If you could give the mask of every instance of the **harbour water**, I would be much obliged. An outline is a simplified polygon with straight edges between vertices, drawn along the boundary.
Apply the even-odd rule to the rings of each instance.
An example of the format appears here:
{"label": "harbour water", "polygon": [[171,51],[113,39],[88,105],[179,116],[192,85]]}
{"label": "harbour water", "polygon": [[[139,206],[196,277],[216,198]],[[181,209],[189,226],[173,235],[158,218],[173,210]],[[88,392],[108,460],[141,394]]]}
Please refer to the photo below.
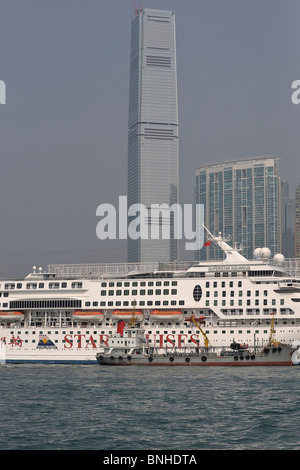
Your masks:
{"label": "harbour water", "polygon": [[299,423],[300,417],[300,403],[298,395],[300,367],[217,368],[159,367],[103,367],[96,365],[13,365],[5,364],[0,366],[0,389],[1,393],[0,408],[0,450],[7,450],[167,450],[296,450],[300,449]]}

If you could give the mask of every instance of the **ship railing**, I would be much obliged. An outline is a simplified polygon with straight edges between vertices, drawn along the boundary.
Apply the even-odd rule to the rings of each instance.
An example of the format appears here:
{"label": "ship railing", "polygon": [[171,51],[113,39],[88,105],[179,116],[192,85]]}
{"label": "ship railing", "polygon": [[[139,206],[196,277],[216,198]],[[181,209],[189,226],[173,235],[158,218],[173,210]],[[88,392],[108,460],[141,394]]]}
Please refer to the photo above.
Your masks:
{"label": "ship railing", "polygon": [[136,274],[151,273],[157,271],[165,271],[184,270],[198,263],[191,261],[176,261],[171,263],[161,262],[129,263],[102,263],[80,264],[53,264],[47,266],[47,272],[55,274],[61,277],[65,277],[69,278],[72,277],[90,278],[113,277],[127,276],[129,274]]}
{"label": "ship railing", "polygon": [[[193,266],[198,266],[200,261],[175,261],[173,262],[153,262],[131,263],[100,263],[78,264],[52,264],[47,266],[47,272],[55,274],[61,277],[72,277],[93,278],[125,276],[129,274],[136,274],[151,273],[157,271],[183,271]],[[284,263],[280,266],[288,275],[297,277],[300,276],[300,258],[292,258],[288,259],[285,259]],[[275,265],[272,260],[268,260],[268,265]]]}

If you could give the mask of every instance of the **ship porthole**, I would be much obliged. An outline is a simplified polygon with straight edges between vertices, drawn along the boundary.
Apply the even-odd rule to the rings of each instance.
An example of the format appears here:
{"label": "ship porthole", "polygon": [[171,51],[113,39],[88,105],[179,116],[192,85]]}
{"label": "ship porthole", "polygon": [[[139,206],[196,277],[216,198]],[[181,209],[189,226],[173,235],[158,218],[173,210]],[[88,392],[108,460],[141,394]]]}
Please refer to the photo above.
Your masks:
{"label": "ship porthole", "polygon": [[131,356],[129,356],[131,355],[127,356],[127,360],[130,361],[131,361]]}
{"label": "ship porthole", "polygon": [[114,360],[114,356],[112,356],[109,358],[113,361]]}
{"label": "ship porthole", "polygon": [[151,357],[149,357],[148,361],[151,362],[153,361],[153,358]]}
{"label": "ship porthole", "polygon": [[170,362],[173,362],[174,361],[174,357],[170,357]]}
{"label": "ship porthole", "polygon": [[251,355],[251,359],[254,360],[255,359],[255,355]]}
{"label": "ship porthole", "polygon": [[200,300],[202,296],[202,289],[200,285],[196,285],[193,290],[193,297],[196,302],[200,301]]}
{"label": "ship porthole", "polygon": [[206,362],[207,358],[206,356],[202,356],[201,360],[204,362]]}
{"label": "ship porthole", "polygon": [[237,361],[238,360],[238,356],[234,356],[234,360]]}
{"label": "ship porthole", "polygon": [[185,362],[187,363],[190,362],[190,358],[185,358]]}

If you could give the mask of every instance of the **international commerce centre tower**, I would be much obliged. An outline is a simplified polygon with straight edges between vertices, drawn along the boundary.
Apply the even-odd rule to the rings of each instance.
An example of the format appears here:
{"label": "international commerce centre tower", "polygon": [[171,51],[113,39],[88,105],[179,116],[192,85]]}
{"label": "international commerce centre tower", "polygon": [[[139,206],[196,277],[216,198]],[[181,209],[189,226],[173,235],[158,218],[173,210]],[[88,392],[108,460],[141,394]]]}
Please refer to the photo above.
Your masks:
{"label": "international commerce centre tower", "polygon": [[[171,11],[139,8],[132,21],[131,34],[129,102],[128,141],[128,206],[138,203],[144,205],[148,210],[143,221],[149,229],[149,237],[134,239],[128,237],[128,262],[171,261],[178,259],[178,240],[174,239],[174,218],[169,210],[169,217],[151,217],[150,209],[152,204],[165,204],[169,207],[178,202],[179,194],[178,121],[177,82],[175,27],[175,16]],[[170,238],[162,238],[161,233],[163,223],[169,230]],[[151,237],[150,225],[160,232],[159,238]],[[129,224],[136,216],[129,218]]]}

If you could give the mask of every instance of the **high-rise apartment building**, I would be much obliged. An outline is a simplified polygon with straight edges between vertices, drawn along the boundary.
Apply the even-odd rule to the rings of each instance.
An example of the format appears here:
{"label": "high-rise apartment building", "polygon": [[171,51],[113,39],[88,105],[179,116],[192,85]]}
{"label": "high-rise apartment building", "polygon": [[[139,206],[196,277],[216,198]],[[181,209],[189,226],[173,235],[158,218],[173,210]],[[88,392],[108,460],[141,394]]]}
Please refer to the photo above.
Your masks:
{"label": "high-rise apartment building", "polygon": [[[253,252],[255,248],[268,247],[273,255],[281,251],[280,204],[280,182],[278,158],[270,156],[231,160],[203,165],[196,170],[195,203],[204,204],[204,216],[205,224],[210,231],[217,234],[220,230],[224,236],[232,235],[232,242],[244,247],[243,254],[248,258],[253,258]],[[219,259],[223,257],[217,248],[212,245],[202,248],[196,255],[196,259]]]}
{"label": "high-rise apartment building", "polygon": [[282,254],[287,258],[295,258],[295,199],[290,198],[289,184],[287,180],[283,179],[281,182],[281,232],[282,240],[281,244]]}
{"label": "high-rise apartment building", "polygon": [[300,183],[299,185],[295,191],[295,256],[296,258],[300,258]]}
{"label": "high-rise apartment building", "polygon": [[[138,203],[143,204],[149,210],[152,204],[166,204],[171,205],[178,202],[179,179],[178,144],[178,116],[176,50],[175,31],[175,16],[171,11],[151,9],[146,9],[142,11],[138,10],[132,21],[131,34],[130,69],[128,149],[128,206]],[[178,240],[174,240],[174,218],[170,217],[168,223],[167,218],[151,218],[149,211],[145,221],[149,229],[149,238],[134,240],[128,237],[128,262],[147,261],[169,261],[176,260],[178,256]],[[162,223],[167,224],[170,231],[170,239],[152,239],[150,232],[150,223],[161,231]],[[129,223],[136,217],[129,217]]]}

